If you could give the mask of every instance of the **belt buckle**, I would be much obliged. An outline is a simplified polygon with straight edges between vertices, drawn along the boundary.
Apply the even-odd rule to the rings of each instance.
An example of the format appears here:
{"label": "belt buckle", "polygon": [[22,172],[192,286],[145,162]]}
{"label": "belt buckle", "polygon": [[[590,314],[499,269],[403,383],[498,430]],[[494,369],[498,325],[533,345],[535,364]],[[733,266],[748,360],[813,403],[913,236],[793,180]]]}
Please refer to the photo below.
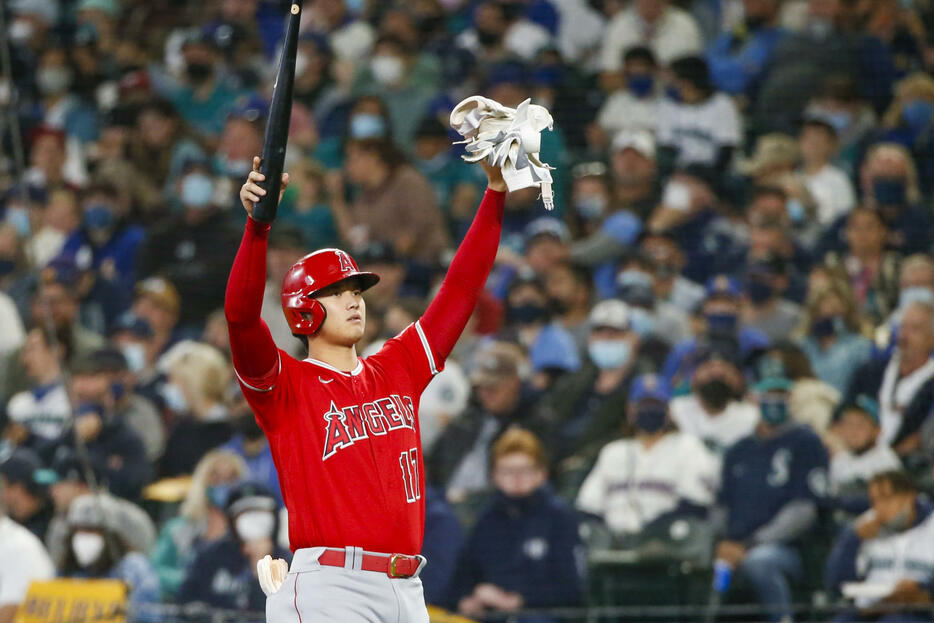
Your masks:
{"label": "belt buckle", "polygon": [[401,559],[405,559],[409,557],[401,554],[391,554],[389,562],[389,566],[387,574],[390,578],[404,578],[411,577],[411,574],[407,575],[401,575],[397,572],[396,568],[397,562]]}

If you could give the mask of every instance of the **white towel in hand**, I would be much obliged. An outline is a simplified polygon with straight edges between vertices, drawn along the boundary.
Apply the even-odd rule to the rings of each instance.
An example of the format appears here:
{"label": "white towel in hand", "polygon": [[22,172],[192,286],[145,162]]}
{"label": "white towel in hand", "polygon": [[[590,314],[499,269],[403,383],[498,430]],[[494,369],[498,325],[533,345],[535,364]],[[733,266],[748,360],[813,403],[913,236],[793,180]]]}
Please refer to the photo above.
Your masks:
{"label": "white towel in hand", "polygon": [[466,139],[457,144],[466,144],[467,155],[462,156],[467,162],[477,162],[487,157],[490,164],[501,168],[508,190],[513,191],[534,186],[540,187],[543,203],[548,210],[553,209],[554,204],[550,166],[540,161],[541,133],[544,129],[553,129],[552,115],[542,106],[531,104],[528,98],[515,109],[506,107],[495,101],[481,96],[472,96],[460,102],[451,113],[450,125]]}

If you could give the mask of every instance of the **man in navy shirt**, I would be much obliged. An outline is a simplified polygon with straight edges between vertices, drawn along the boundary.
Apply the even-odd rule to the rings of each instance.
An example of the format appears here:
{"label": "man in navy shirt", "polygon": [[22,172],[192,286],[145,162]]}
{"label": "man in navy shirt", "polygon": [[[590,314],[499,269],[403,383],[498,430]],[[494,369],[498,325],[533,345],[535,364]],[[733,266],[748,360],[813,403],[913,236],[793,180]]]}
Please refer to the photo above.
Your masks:
{"label": "man in navy shirt", "polygon": [[[576,514],[548,489],[545,457],[539,440],[529,431],[513,428],[503,434],[492,448],[492,479],[497,489],[490,504],[480,516],[461,553],[452,583],[450,601],[462,615],[480,619],[486,614],[508,612],[526,608],[574,607],[582,604],[580,546]],[[551,623],[554,619],[535,617],[535,623]]]}
{"label": "man in navy shirt", "polygon": [[725,538],[717,545],[716,557],[736,569],[752,586],[760,602],[766,606],[770,620],[792,621],[790,583],[802,580],[803,566],[796,542],[813,526],[826,495],[828,459],[826,449],[810,427],[790,421],[788,399],[791,383],[786,377],[765,378],[757,387],[761,417],[755,432],[739,441],[727,451],[724,460],[719,502],[726,510]]}

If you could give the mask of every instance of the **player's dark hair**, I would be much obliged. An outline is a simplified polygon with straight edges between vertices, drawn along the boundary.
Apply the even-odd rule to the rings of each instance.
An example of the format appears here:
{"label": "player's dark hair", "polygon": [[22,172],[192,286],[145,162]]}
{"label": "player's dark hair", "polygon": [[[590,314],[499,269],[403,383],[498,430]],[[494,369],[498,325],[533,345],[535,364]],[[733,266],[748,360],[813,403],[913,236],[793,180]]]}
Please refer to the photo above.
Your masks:
{"label": "player's dark hair", "polygon": [[913,494],[917,492],[917,487],[909,475],[903,471],[899,470],[889,470],[874,475],[869,481],[868,486],[878,485],[884,483],[889,483],[892,488],[892,493],[911,493]]}
{"label": "player's dark hair", "polygon": [[308,336],[294,333],[292,335],[301,342],[307,354],[309,345]]}

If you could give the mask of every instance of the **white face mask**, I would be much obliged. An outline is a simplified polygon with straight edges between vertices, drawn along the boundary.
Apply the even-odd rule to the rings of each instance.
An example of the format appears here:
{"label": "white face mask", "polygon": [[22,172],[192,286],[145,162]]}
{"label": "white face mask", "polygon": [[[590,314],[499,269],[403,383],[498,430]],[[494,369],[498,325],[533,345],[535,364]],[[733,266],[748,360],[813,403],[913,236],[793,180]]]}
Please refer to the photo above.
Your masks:
{"label": "white face mask", "polygon": [[72,537],[72,550],[78,563],[82,568],[86,568],[99,560],[104,550],[105,542],[103,535],[97,533],[87,532],[76,532]]}
{"label": "white face mask", "polygon": [[44,94],[58,94],[66,91],[71,83],[72,75],[70,71],[65,67],[47,67],[38,70],[36,77],[39,91]]}
{"label": "white face mask", "polygon": [[247,542],[272,537],[275,519],[273,513],[268,511],[260,511],[247,511],[237,516],[234,523],[236,532],[242,541]]}
{"label": "white face mask", "polygon": [[300,76],[304,74],[310,63],[309,56],[305,53],[300,51],[296,53],[295,71],[295,75]]}
{"label": "white face mask", "polygon": [[127,343],[122,346],[121,350],[127,362],[129,368],[133,373],[138,373],[144,370],[146,366],[146,353],[144,345],[140,343]]}
{"label": "white face mask", "polygon": [[380,55],[372,58],[370,66],[371,71],[375,79],[380,83],[384,85],[391,85],[396,84],[401,81],[404,73],[404,65],[403,60],[395,56]]}
{"label": "white face mask", "polygon": [[34,28],[32,23],[25,19],[15,19],[10,25],[8,29],[8,34],[11,40],[15,43],[20,44],[29,40],[32,36],[34,32]]}
{"label": "white face mask", "polygon": [[173,383],[166,383],[163,387],[161,392],[166,404],[169,409],[177,414],[187,413],[189,409],[185,395],[179,386]]}

